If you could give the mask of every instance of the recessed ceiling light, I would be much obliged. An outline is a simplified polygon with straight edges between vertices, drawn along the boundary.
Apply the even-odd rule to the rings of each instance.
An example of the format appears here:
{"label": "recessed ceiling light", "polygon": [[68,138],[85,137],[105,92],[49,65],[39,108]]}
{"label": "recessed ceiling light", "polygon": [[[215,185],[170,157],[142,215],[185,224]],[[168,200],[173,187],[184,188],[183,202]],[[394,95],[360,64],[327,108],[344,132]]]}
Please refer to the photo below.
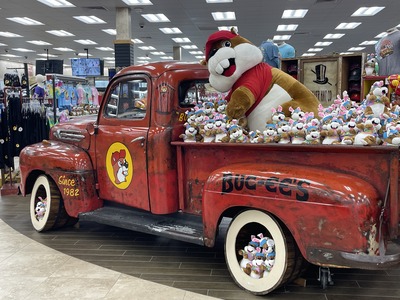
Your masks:
{"label": "recessed ceiling light", "polygon": [[341,52],[340,55],[349,55],[354,54],[354,52]]}
{"label": "recessed ceiling light", "polygon": [[298,25],[299,24],[291,24],[287,25],[278,25],[277,30],[278,31],[295,31],[297,29]]}
{"label": "recessed ceiling light", "polygon": [[86,52],[82,52],[77,54],[79,55],[77,56],[85,57],[90,56],[88,57],[92,56],[92,55]]}
{"label": "recessed ceiling light", "polygon": [[170,22],[170,20],[163,14],[142,14],[142,17],[146,19],[148,21],[153,23],[154,22]]}
{"label": "recessed ceiling light", "polygon": [[215,21],[235,20],[236,20],[235,12],[227,11],[229,12],[212,12],[212,15]]}
{"label": "recessed ceiling light", "polygon": [[140,46],[137,48],[139,48],[146,51],[149,50],[156,50],[156,48],[152,46]]}
{"label": "recessed ceiling light", "polygon": [[160,29],[163,33],[168,34],[178,34],[182,33],[180,29],[176,27],[172,27],[174,28],[159,28],[159,31]]}
{"label": "recessed ceiling light", "polygon": [[28,49],[22,48],[12,48],[12,50],[20,52],[36,52],[36,51]]}
{"label": "recessed ceiling light", "polygon": [[204,56],[195,56],[195,58],[200,59],[204,59],[206,57]]}
{"label": "recessed ceiling light", "polygon": [[38,40],[33,40],[29,41],[26,42],[37,45],[51,45],[53,44],[44,41]]}
{"label": "recessed ceiling light", "polygon": [[78,40],[75,40],[73,41],[84,45],[92,45],[97,44],[97,43],[91,40],[87,39],[82,39]]}
{"label": "recessed ceiling light", "polygon": [[182,45],[182,48],[185,49],[197,49],[199,48],[195,45]]}
{"label": "recessed ceiling light", "polygon": [[57,48],[52,48],[55,50],[64,52],[75,51],[72,49],[63,47],[59,47]]}
{"label": "recessed ceiling light", "polygon": [[389,34],[387,32],[383,32],[374,37],[377,38],[381,38],[386,36]]}
{"label": "recessed ceiling light", "polygon": [[351,16],[373,16],[385,8],[386,7],[381,7],[376,6],[372,7],[361,7],[352,14]]}
{"label": "recessed ceiling light", "polygon": [[144,43],[142,40],[138,39],[132,39],[132,42],[137,44],[141,44]]}
{"label": "recessed ceiling light", "polygon": [[323,48],[311,48],[306,51],[310,52],[319,52],[323,50]]}
{"label": "recessed ceiling light", "polygon": [[308,11],[307,9],[300,9],[296,10],[284,10],[283,15],[282,13],[282,17],[283,19],[296,18],[304,18]]}
{"label": "recessed ceiling light", "polygon": [[207,3],[229,3],[233,2],[233,0],[206,0]]}
{"label": "recessed ceiling light", "polygon": [[314,56],[317,54],[315,53],[305,53],[301,56],[305,57],[310,56]]}
{"label": "recessed ceiling light", "polygon": [[359,44],[360,45],[366,46],[370,45],[374,45],[379,41],[372,40],[370,41],[365,41]]}
{"label": "recessed ceiling light", "polygon": [[117,33],[116,29],[102,29],[102,31],[108,34],[112,35],[116,35]]}
{"label": "recessed ceiling light", "polygon": [[159,58],[166,60],[171,60],[174,58],[171,56],[162,56]]}
{"label": "recessed ceiling light", "polygon": [[280,41],[289,40],[291,37],[291,35],[275,35],[273,38],[274,41]]}
{"label": "recessed ceiling light", "polygon": [[10,18],[7,18],[8,20],[19,23],[20,24],[29,26],[36,25],[44,25],[44,24],[40,22],[30,18],[26,17],[14,17]]}
{"label": "recessed ceiling light", "polygon": [[1,54],[1,56],[6,57],[15,58],[18,57],[22,57],[17,55],[11,54]]}
{"label": "recessed ceiling light", "polygon": [[191,42],[189,38],[185,37],[186,38],[172,38],[173,41],[177,43],[189,43]]}
{"label": "recessed ceiling light", "polygon": [[52,30],[48,31],[45,32],[58,36],[62,37],[69,36],[73,36],[75,35],[71,33],[64,30]]}
{"label": "recessed ceiling light", "polygon": [[332,44],[332,42],[318,42],[313,46],[322,47],[328,46]]}
{"label": "recessed ceiling light", "polygon": [[1,43],[0,42],[0,46],[7,46],[7,44]]}
{"label": "recessed ceiling light", "polygon": [[142,56],[141,57],[137,57],[137,59],[144,60],[150,60],[151,58],[150,57]]}
{"label": "recessed ceiling light", "polygon": [[346,34],[328,34],[322,39],[339,39],[345,35]]}
{"label": "recessed ceiling light", "polygon": [[149,0],[121,0],[128,5],[153,5],[153,3]]}
{"label": "recessed ceiling light", "polygon": [[12,33],[10,32],[0,32],[0,36],[9,37],[22,37],[21,35]]}
{"label": "recessed ceiling light", "polygon": [[114,49],[110,47],[95,47],[95,49],[102,51],[114,51]]}
{"label": "recessed ceiling light", "polygon": [[360,22],[352,22],[350,23],[341,23],[334,29],[353,29],[357,27],[362,23]]}
{"label": "recessed ceiling light", "polygon": [[189,51],[190,54],[195,55],[200,55],[204,53],[201,51]]}
{"label": "recessed ceiling light", "polygon": [[64,0],[36,0],[48,6],[55,8],[76,7],[74,5],[68,1]]}
{"label": "recessed ceiling light", "polygon": [[104,57],[103,59],[105,60],[114,61],[115,61],[115,57]]}
{"label": "recessed ceiling light", "polygon": [[235,32],[240,32],[238,31],[238,27],[236,26],[219,26],[218,29],[219,31],[224,30],[232,31],[231,30],[233,27]]}
{"label": "recessed ceiling light", "polygon": [[157,51],[153,52],[149,52],[153,55],[165,55],[165,52],[160,51]]}
{"label": "recessed ceiling light", "polygon": [[106,23],[105,21],[97,17],[92,15],[93,16],[74,16],[72,17],[78,20],[87,24],[102,24]]}
{"label": "recessed ceiling light", "polygon": [[59,56],[55,55],[46,53],[40,53],[42,54],[37,54],[37,56],[48,57],[54,57],[52,58],[57,57]]}
{"label": "recessed ceiling light", "polygon": [[365,47],[353,47],[349,49],[347,50],[349,51],[360,51],[365,49]]}

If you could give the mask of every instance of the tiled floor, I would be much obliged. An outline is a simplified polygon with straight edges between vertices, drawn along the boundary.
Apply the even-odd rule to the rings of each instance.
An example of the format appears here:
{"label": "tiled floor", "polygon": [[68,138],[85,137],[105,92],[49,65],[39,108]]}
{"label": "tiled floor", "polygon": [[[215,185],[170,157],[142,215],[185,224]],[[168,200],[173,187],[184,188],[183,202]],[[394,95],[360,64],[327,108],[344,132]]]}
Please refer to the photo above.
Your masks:
{"label": "tiled floor", "polygon": [[373,271],[333,269],[334,285],[323,291],[317,280],[317,267],[310,267],[303,276],[307,281],[307,287],[291,284],[281,288],[266,296],[254,296],[243,291],[234,284],[226,268],[223,255],[223,239],[219,239],[215,248],[211,249],[186,243],[88,222],[81,222],[78,227],[72,227],[40,234],[33,229],[30,223],[28,208],[29,199],[19,196],[2,196],[0,200],[0,299],[169,299],[205,299],[209,296],[221,299],[298,299],[323,300],[400,299],[400,268],[386,271]]}

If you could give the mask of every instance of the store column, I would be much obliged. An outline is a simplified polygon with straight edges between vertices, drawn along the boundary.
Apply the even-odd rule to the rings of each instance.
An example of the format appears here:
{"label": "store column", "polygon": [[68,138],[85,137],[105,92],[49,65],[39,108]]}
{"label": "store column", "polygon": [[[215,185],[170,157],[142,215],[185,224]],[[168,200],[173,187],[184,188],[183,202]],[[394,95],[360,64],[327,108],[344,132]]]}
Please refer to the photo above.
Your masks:
{"label": "store column", "polygon": [[177,61],[181,60],[181,47],[179,46],[173,46],[173,59],[175,60],[179,60]]}
{"label": "store column", "polygon": [[124,8],[116,8],[116,32],[117,30],[116,40],[114,41],[115,57],[115,66],[117,71],[124,67],[126,67],[134,64],[134,47],[133,43],[131,39],[131,12],[130,8]]}

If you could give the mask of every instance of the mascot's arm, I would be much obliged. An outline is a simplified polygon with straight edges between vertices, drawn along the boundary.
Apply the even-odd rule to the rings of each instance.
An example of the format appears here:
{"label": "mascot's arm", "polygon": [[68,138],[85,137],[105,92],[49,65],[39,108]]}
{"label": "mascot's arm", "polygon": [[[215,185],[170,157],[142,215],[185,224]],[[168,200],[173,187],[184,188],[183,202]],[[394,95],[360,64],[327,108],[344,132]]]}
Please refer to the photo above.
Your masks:
{"label": "mascot's arm", "polygon": [[288,74],[276,68],[272,68],[273,79],[273,83],[277,84],[287,91],[290,96],[292,97],[292,101],[287,102],[282,105],[283,111],[286,116],[290,116],[289,106],[294,108],[300,107],[303,112],[313,112],[315,116],[318,116],[318,106],[320,102],[316,96],[305,86],[297,80]]}
{"label": "mascot's arm", "polygon": [[245,116],[245,114],[255,102],[255,98],[252,92],[248,88],[244,86],[240,86],[234,90],[230,97],[227,107],[226,112],[229,119],[239,119]]}

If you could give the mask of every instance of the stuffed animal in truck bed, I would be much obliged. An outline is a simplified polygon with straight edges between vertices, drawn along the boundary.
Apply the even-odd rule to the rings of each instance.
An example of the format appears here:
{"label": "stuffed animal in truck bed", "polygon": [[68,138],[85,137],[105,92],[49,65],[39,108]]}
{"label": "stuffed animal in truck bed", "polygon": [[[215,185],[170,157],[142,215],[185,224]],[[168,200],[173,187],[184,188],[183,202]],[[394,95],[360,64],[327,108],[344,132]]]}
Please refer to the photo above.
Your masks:
{"label": "stuffed animal in truck bed", "polygon": [[263,57],[261,50],[251,42],[239,35],[232,29],[231,31],[221,30],[209,36],[205,48],[205,59],[202,64],[207,65],[210,73],[209,80],[212,87],[221,92],[229,92],[227,96],[228,103],[226,112],[229,119],[247,120],[248,129],[252,131],[256,130],[263,131],[266,123],[271,117],[271,109],[281,105],[286,116],[290,116],[289,108],[299,108],[306,112],[313,112],[317,116],[319,101],[309,89],[290,75],[261,61]]}

